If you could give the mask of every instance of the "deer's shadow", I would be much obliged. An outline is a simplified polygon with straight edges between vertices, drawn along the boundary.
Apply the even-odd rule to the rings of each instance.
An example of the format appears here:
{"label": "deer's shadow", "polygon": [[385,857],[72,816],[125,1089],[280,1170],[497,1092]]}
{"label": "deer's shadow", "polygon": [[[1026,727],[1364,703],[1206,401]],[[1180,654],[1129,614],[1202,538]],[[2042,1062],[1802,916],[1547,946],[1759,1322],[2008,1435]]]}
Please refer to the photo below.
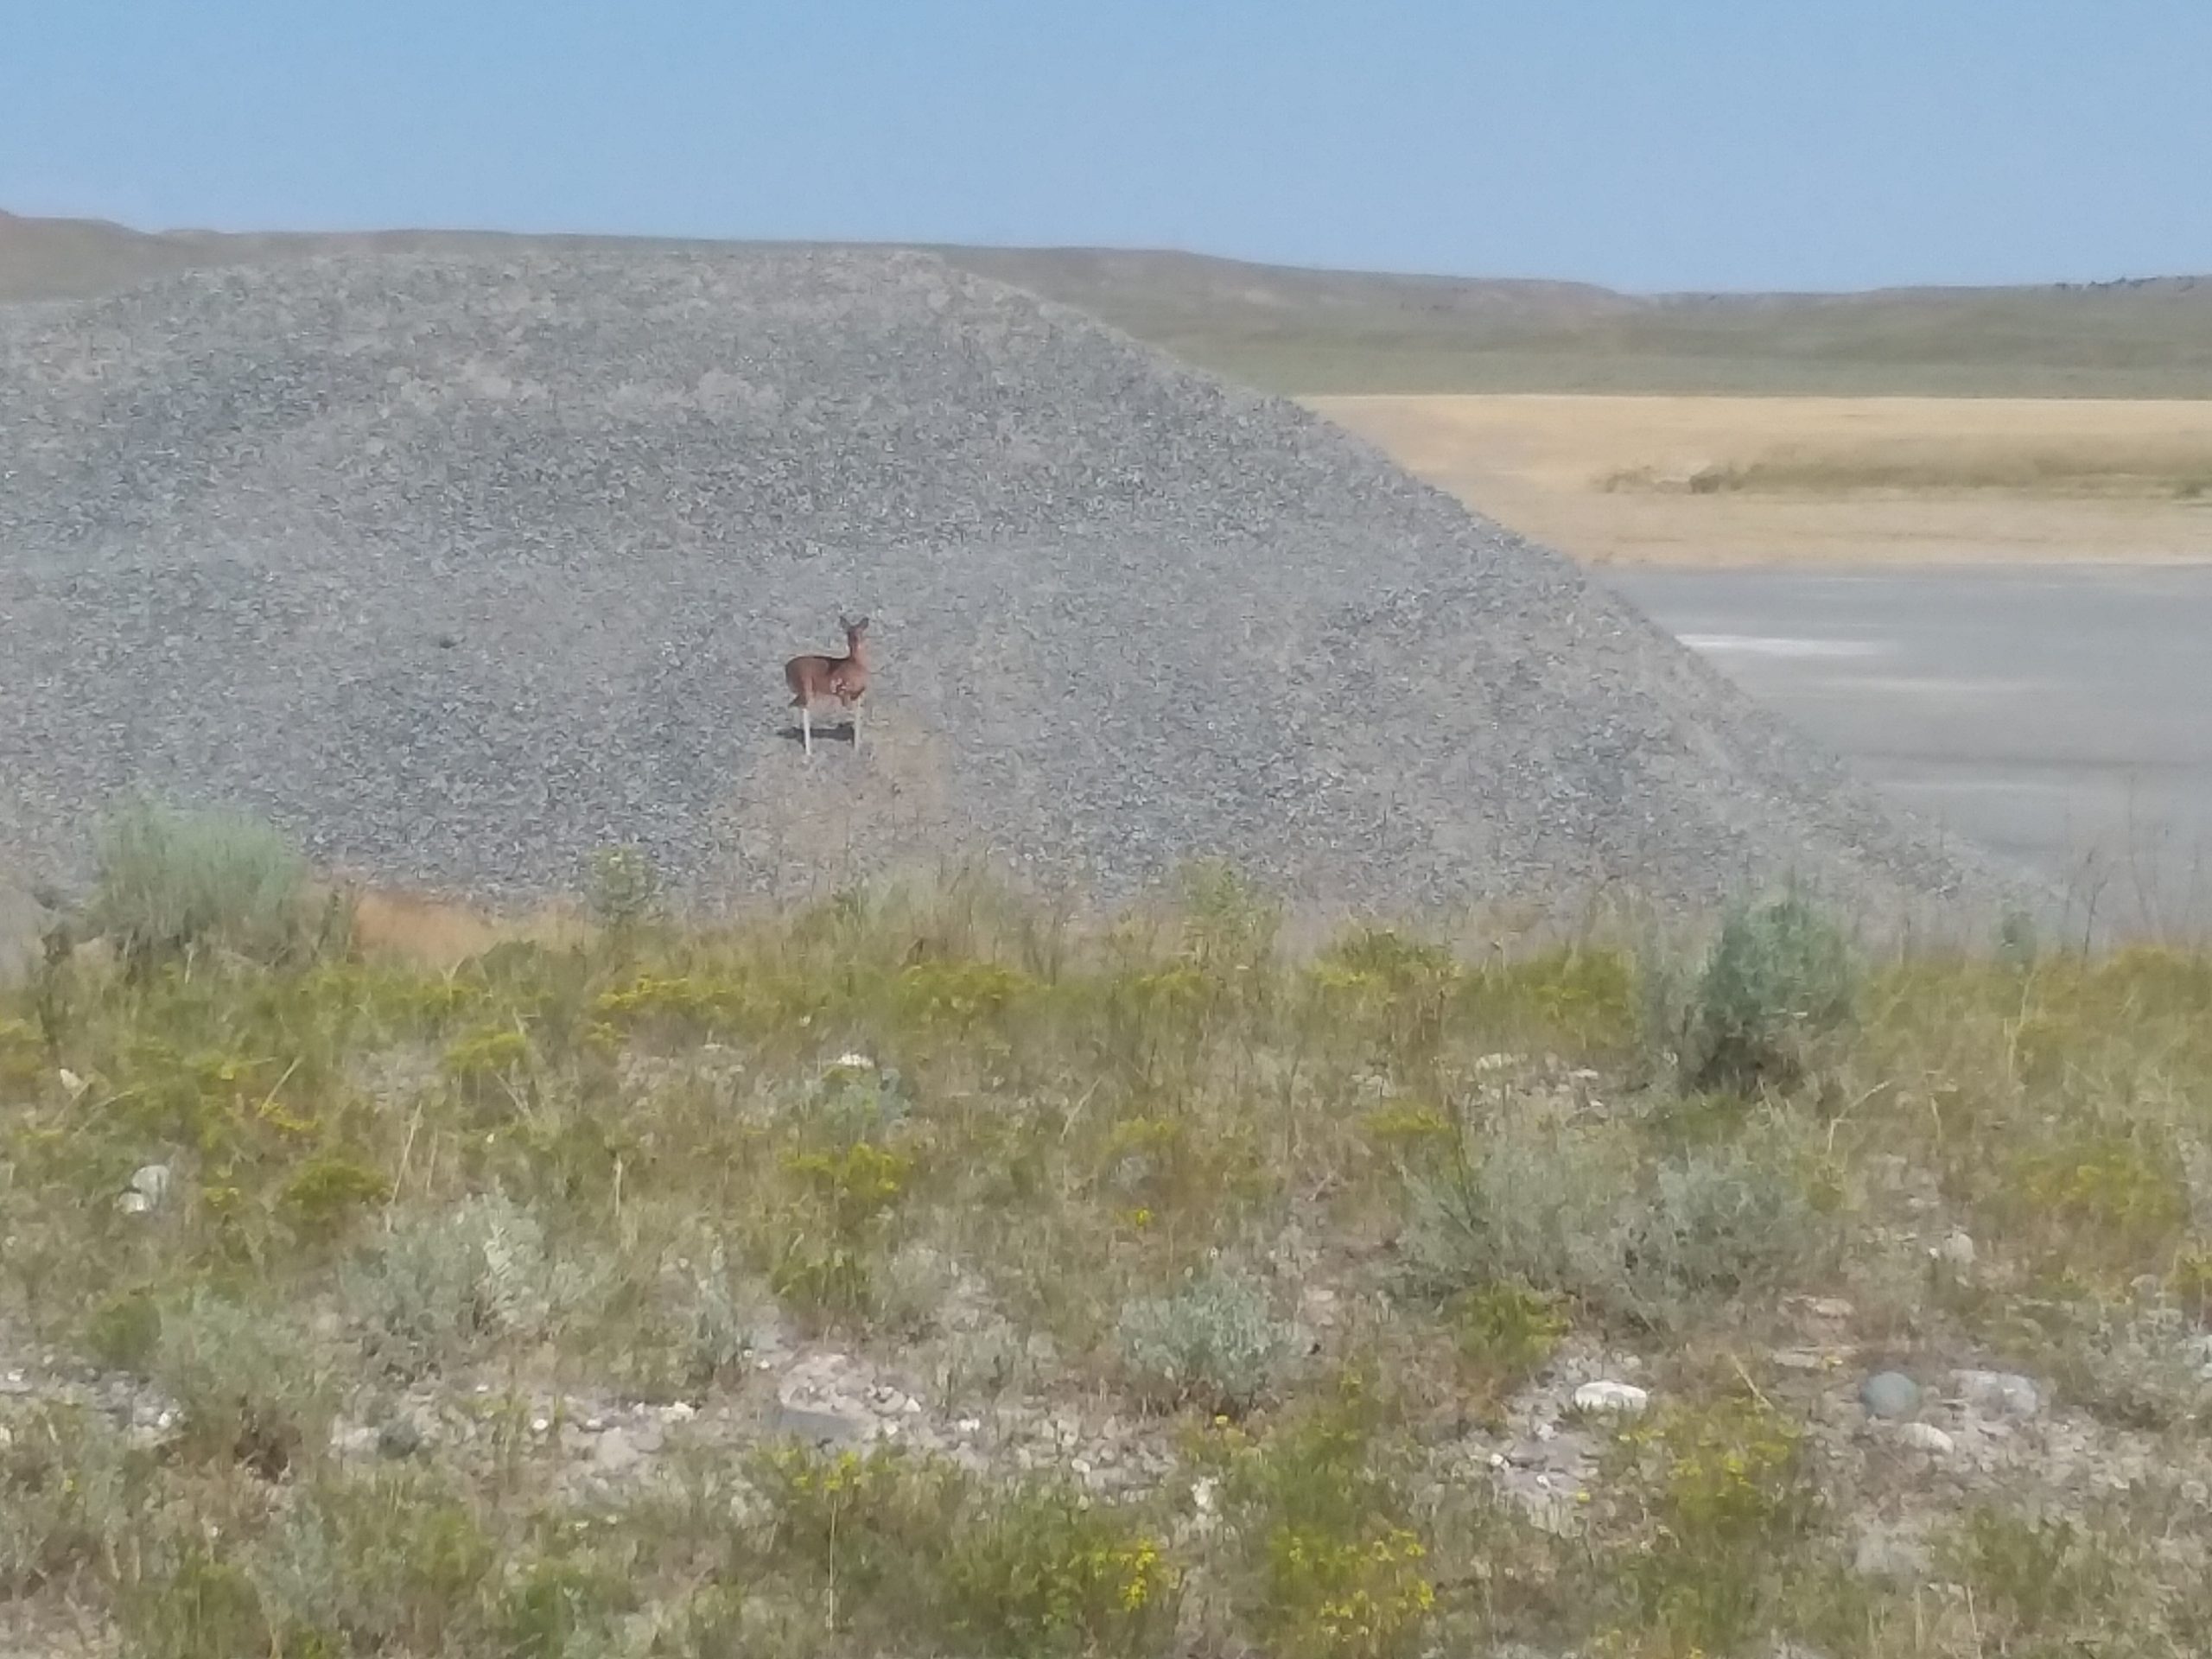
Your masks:
{"label": "deer's shadow", "polygon": [[[849,720],[836,723],[815,722],[813,728],[813,736],[817,741],[842,741],[849,745],[856,743],[857,728],[855,721]],[[804,744],[804,734],[800,725],[793,721],[783,728],[779,734],[784,740],[794,744]]]}

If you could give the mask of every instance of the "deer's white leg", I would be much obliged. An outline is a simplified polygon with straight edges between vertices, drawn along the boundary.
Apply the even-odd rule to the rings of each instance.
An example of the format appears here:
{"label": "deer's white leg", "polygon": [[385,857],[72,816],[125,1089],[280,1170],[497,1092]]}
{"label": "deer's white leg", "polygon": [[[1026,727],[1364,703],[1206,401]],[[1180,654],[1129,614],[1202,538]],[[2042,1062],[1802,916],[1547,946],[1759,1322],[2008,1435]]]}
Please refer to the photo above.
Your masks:
{"label": "deer's white leg", "polygon": [[812,753],[810,723],[810,709],[802,704],[802,718],[803,739],[806,755],[810,758]]}

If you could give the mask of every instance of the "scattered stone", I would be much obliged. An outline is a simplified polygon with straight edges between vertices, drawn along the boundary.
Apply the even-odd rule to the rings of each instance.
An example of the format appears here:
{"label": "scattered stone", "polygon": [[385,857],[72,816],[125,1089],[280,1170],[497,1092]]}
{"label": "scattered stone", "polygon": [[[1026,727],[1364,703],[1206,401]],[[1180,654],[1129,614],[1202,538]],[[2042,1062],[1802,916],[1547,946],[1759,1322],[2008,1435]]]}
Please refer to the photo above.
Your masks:
{"label": "scattered stone", "polygon": [[1649,1402],[1648,1391],[1636,1385],[1612,1380],[1600,1379],[1582,1384],[1573,1392],[1573,1403],[1578,1410],[1631,1415],[1642,1414]]}
{"label": "scattered stone", "polygon": [[876,1437],[879,1427],[874,1420],[861,1414],[779,1403],[776,1414],[776,1431],[781,1436],[795,1439],[820,1448],[859,1445]]}
{"label": "scattered stone", "polygon": [[1900,1444],[1936,1455],[1948,1455],[1955,1448],[1955,1442],[1950,1435],[1933,1424],[1915,1421],[1900,1423],[1897,1427],[1896,1438]]}
{"label": "scattered stone", "polygon": [[1954,1372],[1954,1381],[1960,1402],[1972,1409],[1986,1414],[2024,1419],[2035,1416],[2042,1405],[2037,1386],[2028,1377],[2018,1374],[1975,1370],[1962,1370]]}
{"label": "scattered stone", "polygon": [[1906,1417],[1918,1408],[1922,1394],[1918,1383],[1901,1372],[1892,1370],[1876,1373],[1864,1382],[1859,1391],[1860,1402],[1871,1417],[1892,1420]]}
{"label": "scattered stone", "polygon": [[1840,1363],[1840,1357],[1821,1350],[1800,1348],[1777,1350],[1770,1356],[1770,1363],[1779,1370],[1808,1373],[1818,1372]]}
{"label": "scattered stone", "polygon": [[402,1414],[386,1421],[378,1430],[376,1448],[378,1454],[388,1460],[401,1461],[418,1455],[424,1448],[426,1437],[420,1425],[411,1415]]}
{"label": "scattered stone", "polygon": [[696,1408],[688,1402],[676,1401],[662,1408],[661,1414],[664,1421],[673,1423],[690,1421],[697,1415]]}

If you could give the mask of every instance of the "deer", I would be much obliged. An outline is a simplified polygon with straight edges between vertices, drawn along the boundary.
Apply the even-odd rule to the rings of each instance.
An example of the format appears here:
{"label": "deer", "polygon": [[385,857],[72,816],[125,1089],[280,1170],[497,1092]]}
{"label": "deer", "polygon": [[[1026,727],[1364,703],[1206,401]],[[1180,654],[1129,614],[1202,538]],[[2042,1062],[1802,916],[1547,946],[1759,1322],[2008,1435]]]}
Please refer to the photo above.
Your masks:
{"label": "deer", "polygon": [[841,616],[839,624],[846,637],[849,654],[840,657],[809,653],[791,658],[785,666],[785,678],[793,695],[791,705],[800,710],[805,754],[810,759],[812,753],[810,712],[815,702],[834,697],[852,715],[854,741],[858,741],[858,706],[868,686],[865,639],[870,619],[865,615],[855,620]]}

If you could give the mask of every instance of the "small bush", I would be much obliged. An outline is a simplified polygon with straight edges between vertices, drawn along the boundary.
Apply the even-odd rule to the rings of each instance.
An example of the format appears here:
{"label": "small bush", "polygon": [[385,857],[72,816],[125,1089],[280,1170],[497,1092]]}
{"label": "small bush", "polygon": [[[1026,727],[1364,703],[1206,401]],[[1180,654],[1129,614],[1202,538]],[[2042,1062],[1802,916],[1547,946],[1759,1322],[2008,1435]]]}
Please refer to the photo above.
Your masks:
{"label": "small bush", "polygon": [[1091,1504],[1075,1491],[1054,1481],[1020,1486],[972,1516],[952,1543],[943,1573],[944,1620],[948,1629],[988,1652],[1015,1659],[1049,1655],[1141,1655],[1163,1652],[1174,1630],[1181,1586],[1181,1573],[1166,1557],[1163,1544],[1114,1507]]}
{"label": "small bush", "polygon": [[1617,1282],[1618,1214],[1633,1174],[1626,1147],[1598,1131],[1523,1117],[1502,1119],[1477,1145],[1412,1183],[1405,1244],[1408,1269],[1418,1288],[1443,1298],[1501,1282],[1518,1283],[1537,1292],[1582,1297]]}
{"label": "small bush", "polygon": [[127,1651],[136,1659],[226,1659],[231,1656],[302,1653],[321,1659],[329,1648],[311,1639],[286,1647],[281,1632],[271,1630],[258,1591],[245,1571],[207,1543],[195,1541],[187,1545],[124,1601],[122,1623]]}
{"label": "small bush", "polygon": [[264,1591],[264,1611],[289,1640],[284,1650],[315,1651],[317,1639],[335,1652],[447,1652],[449,1640],[469,1633],[484,1617],[499,1554],[466,1501],[437,1478],[413,1471],[378,1471],[362,1477],[328,1478],[312,1486],[254,1555],[254,1578]]}
{"label": "small bush", "polygon": [[768,1558],[836,1594],[845,1608],[872,1603],[906,1618],[934,1601],[938,1564],[967,1491],[967,1479],[957,1467],[941,1459],[914,1455],[894,1446],[824,1455],[796,1446],[770,1448],[755,1459],[751,1478],[773,1521]]}
{"label": "small bush", "polygon": [[1545,1364],[1570,1326],[1551,1300],[1516,1283],[1483,1285],[1455,1299],[1446,1310],[1460,1354],[1493,1389],[1510,1389]]}
{"label": "small bush", "polygon": [[181,1305],[162,1310],[153,1379],[176,1400],[183,1413],[182,1441],[188,1452],[208,1459],[235,1461],[272,1480],[325,1446],[333,1413],[330,1365],[301,1334],[261,1311],[200,1290]]}
{"label": "small bush", "polygon": [[1623,1623],[1643,1643],[1635,1650],[1683,1655],[1744,1651],[1751,1638],[1772,1631],[1789,1580],[1802,1566],[1798,1555],[1820,1517],[1820,1500],[1801,1427],[1759,1403],[1726,1399],[1668,1408],[1621,1437],[1626,1468],[1616,1473],[1634,1496],[1635,1553],[1623,1587],[1635,1597]]}
{"label": "small bush", "polygon": [[644,850],[626,845],[601,849],[592,860],[588,904],[593,920],[602,927],[617,931],[634,929],[657,918],[662,912],[662,885],[658,869]]}
{"label": "small bush", "polygon": [[1656,1323],[1671,1323],[1700,1308],[1741,1298],[1761,1298],[1790,1287],[1822,1259],[1833,1230],[1789,1163],[1787,1145],[1770,1134],[1718,1148],[1698,1148],[1658,1166],[1649,1197],[1625,1218],[1618,1253],[1622,1275],[1617,1308]]}
{"label": "small bush", "polygon": [[1293,1353],[1290,1328],[1274,1318],[1262,1291],[1217,1267],[1199,1274],[1171,1295],[1135,1300],[1123,1310],[1116,1332],[1122,1364],[1143,1392],[1170,1403],[1196,1402],[1212,1412],[1236,1414],[1249,1409],[1275,1388]]}
{"label": "small bush", "polygon": [[290,954],[304,942],[306,921],[302,903],[308,869],[303,857],[277,830],[238,814],[179,810],[142,800],[122,810],[106,824],[99,851],[98,881],[90,909],[93,923],[114,938],[124,958],[143,965],[217,946],[264,961]]}
{"label": "small bush", "polygon": [[1225,1462],[1225,1505],[1243,1557],[1244,1577],[1236,1600],[1262,1651],[1292,1659],[1389,1659],[1421,1650],[1438,1599],[1427,1567],[1428,1546],[1413,1525],[1409,1505],[1377,1445],[1363,1389],[1354,1379],[1334,1397],[1291,1421],[1266,1440],[1254,1442],[1235,1429],[1211,1452]]}
{"label": "small bush", "polygon": [[151,1454],[128,1449],[120,1434],[99,1417],[80,1408],[45,1407],[6,1423],[0,1437],[0,1602],[54,1590],[67,1591],[79,1575],[97,1575],[124,1546],[148,1499],[155,1468]]}
{"label": "small bush", "polygon": [[485,1346],[503,1339],[541,1333],[584,1298],[588,1287],[579,1272],[550,1258],[538,1221],[499,1193],[473,1198],[447,1213],[420,1211],[406,1216],[398,1227],[340,1267],[340,1298],[363,1332],[363,1342],[372,1358],[404,1376],[462,1363]]}
{"label": "small bush", "polygon": [[895,1633],[900,1650],[912,1649],[918,1628],[939,1636],[935,1649],[1026,1658],[1037,1654],[1132,1655],[1159,1652],[1173,1630],[1182,1579],[1162,1543],[1120,1507],[1096,1503],[1056,1478],[1037,1476],[1006,1486],[975,1478],[945,1459],[888,1447],[829,1455],[789,1446],[760,1453],[751,1474],[772,1522],[766,1559],[830,1595],[841,1627]]}
{"label": "small bush", "polygon": [[1792,893],[1755,908],[1738,909],[1729,915],[1698,979],[1684,1058],[1691,1081],[1698,1087],[1751,1087],[1765,1079],[1786,1084],[1802,1073],[1808,1041],[1840,1026],[1853,1011],[1857,976],[1845,940],[1834,925],[1802,897]]}
{"label": "small bush", "polygon": [[2134,1591],[2107,1541],[2064,1519],[2039,1520],[1983,1504],[1973,1509],[1950,1535],[1938,1541],[1937,1556],[1948,1575],[1973,1590],[1979,1616],[1987,1623],[1993,1652],[2051,1652],[2095,1651],[2124,1620],[2115,1616]]}

